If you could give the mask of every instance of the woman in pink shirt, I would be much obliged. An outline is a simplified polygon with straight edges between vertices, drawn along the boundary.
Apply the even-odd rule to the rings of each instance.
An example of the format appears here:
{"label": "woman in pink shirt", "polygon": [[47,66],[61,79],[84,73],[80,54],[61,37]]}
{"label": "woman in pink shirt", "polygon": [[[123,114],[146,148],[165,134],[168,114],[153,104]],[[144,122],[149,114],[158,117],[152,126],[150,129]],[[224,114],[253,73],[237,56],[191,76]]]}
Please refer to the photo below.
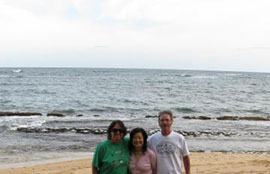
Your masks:
{"label": "woman in pink shirt", "polygon": [[156,156],[154,152],[148,148],[147,147],[147,134],[144,129],[140,128],[134,128],[130,133],[130,141],[129,143],[130,153],[129,173],[132,174],[156,174]]}

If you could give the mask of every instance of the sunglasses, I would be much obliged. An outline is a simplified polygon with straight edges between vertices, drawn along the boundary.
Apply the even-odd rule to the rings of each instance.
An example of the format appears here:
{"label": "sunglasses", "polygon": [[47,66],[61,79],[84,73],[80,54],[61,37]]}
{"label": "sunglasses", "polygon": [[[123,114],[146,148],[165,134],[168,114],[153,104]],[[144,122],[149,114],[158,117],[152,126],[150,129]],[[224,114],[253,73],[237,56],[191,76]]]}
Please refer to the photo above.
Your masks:
{"label": "sunglasses", "polygon": [[122,129],[112,129],[111,133],[112,132],[115,133],[119,132],[120,133],[124,133],[124,130]]}

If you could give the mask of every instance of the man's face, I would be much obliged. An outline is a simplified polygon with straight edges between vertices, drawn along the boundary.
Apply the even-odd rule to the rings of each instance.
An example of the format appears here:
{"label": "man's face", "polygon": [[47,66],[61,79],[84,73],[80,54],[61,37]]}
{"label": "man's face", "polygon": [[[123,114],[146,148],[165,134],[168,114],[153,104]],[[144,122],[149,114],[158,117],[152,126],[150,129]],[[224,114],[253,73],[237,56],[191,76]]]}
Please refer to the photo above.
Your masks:
{"label": "man's face", "polygon": [[162,130],[170,130],[173,123],[173,121],[170,116],[171,115],[164,113],[166,114],[162,114],[159,118],[159,125]]}

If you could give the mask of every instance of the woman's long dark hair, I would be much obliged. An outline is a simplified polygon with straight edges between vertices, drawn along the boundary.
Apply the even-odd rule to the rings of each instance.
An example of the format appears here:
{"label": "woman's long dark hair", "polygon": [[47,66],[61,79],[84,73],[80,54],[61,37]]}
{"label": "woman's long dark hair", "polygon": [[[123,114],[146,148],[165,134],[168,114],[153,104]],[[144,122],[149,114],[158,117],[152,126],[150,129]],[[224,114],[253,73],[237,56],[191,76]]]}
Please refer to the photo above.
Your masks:
{"label": "woman's long dark hair", "polygon": [[130,153],[135,152],[135,148],[132,142],[133,138],[134,138],[135,134],[141,132],[143,136],[144,142],[143,146],[142,147],[142,152],[145,153],[147,149],[147,140],[148,136],[146,132],[143,128],[134,128],[130,133],[130,138],[129,145]]}
{"label": "woman's long dark hair", "polygon": [[116,124],[119,124],[121,128],[123,131],[123,138],[127,133],[127,129],[124,124],[121,120],[116,120],[112,122],[109,126],[107,130],[107,139],[110,140],[111,140],[111,132],[113,128]]}

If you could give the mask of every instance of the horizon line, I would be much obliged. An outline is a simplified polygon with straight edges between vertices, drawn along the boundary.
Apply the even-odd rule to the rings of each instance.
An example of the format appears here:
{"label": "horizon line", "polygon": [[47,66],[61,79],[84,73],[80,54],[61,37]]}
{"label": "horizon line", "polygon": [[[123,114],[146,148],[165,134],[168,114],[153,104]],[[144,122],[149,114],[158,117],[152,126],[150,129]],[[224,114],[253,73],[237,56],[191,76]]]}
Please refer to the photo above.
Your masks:
{"label": "horizon line", "polygon": [[0,66],[0,68],[18,68],[16,69],[25,68],[49,68],[60,68],[58,69],[65,68],[82,69],[126,69],[143,70],[165,70],[182,71],[200,71],[223,72],[234,72],[251,73],[270,73],[270,72],[261,71],[257,71],[239,70],[229,70],[211,69],[186,69],[168,68],[147,68],[129,67],[92,67],[74,66],[75,67],[69,66]]}

